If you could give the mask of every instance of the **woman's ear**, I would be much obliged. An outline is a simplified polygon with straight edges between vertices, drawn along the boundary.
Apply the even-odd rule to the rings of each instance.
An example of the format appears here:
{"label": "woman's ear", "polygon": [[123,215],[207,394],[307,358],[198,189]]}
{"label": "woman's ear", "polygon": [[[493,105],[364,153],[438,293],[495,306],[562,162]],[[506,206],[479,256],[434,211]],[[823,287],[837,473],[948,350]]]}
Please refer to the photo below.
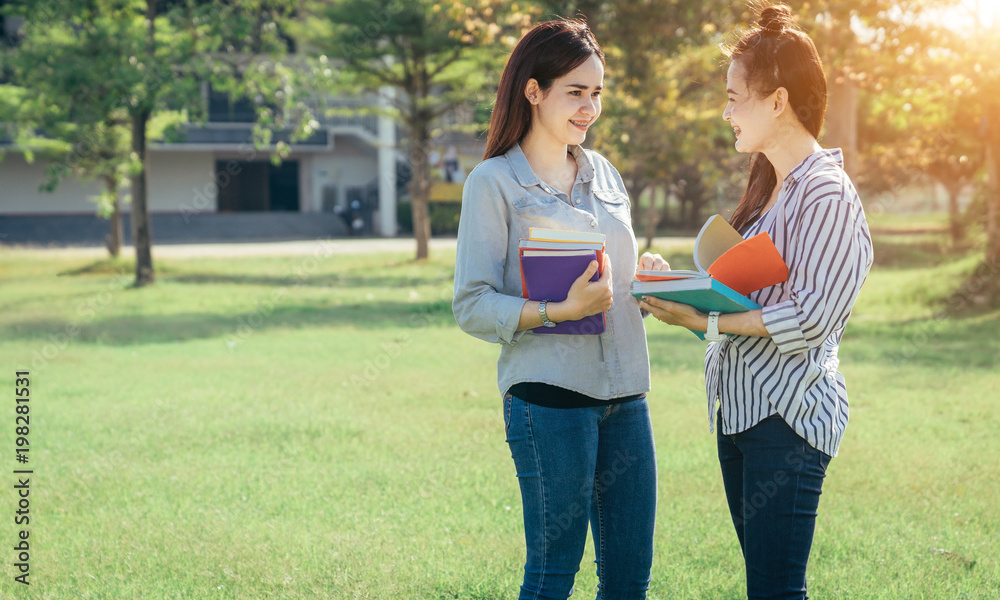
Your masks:
{"label": "woman's ear", "polygon": [[525,89],[525,96],[531,105],[537,105],[541,99],[541,90],[536,79],[530,77]]}
{"label": "woman's ear", "polygon": [[774,116],[779,117],[788,105],[788,93],[787,89],[783,87],[779,87],[772,95]]}

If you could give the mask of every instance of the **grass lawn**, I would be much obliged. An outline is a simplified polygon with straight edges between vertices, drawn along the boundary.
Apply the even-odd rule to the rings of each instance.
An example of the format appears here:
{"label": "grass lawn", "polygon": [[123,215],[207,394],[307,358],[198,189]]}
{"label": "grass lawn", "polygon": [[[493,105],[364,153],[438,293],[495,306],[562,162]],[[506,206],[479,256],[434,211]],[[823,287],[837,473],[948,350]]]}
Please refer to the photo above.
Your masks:
{"label": "grass lawn", "polygon": [[[47,257],[4,250],[0,254],[0,384],[4,392],[0,494],[1,598],[104,599],[515,598],[523,560],[520,497],[503,430],[495,367],[498,348],[465,335],[455,326],[450,310],[453,255],[440,254],[424,265],[393,256],[335,256],[161,260],[155,286],[132,290],[128,262]],[[944,301],[975,264],[975,257],[938,252],[933,243],[890,240],[875,249],[882,259],[862,293],[840,354],[852,399],[851,426],[828,473],[810,568],[811,595],[816,598],[950,600],[1000,598],[1000,311],[974,315]],[[743,599],[743,563],[725,504],[702,392],[702,345],[688,332],[648,322],[654,384],[650,397],[659,464],[659,503],[651,599]],[[30,469],[30,587],[14,582],[17,542],[15,468]],[[14,380],[18,369],[30,369],[30,464],[16,463]],[[578,597],[593,597],[596,583],[590,549],[577,580]],[[676,268],[686,265],[682,252],[669,258]]]}

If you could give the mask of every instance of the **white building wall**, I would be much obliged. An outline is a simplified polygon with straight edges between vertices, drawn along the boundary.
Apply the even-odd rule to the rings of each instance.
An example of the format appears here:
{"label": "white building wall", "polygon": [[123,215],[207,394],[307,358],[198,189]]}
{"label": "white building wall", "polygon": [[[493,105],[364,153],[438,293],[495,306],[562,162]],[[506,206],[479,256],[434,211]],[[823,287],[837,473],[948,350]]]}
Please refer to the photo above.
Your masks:
{"label": "white building wall", "polygon": [[319,212],[321,207],[316,201],[317,197],[313,190],[314,171],[313,164],[314,157],[311,155],[304,154],[292,157],[297,160],[299,165],[298,175],[299,191],[299,210],[304,213]]}
{"label": "white building wall", "polygon": [[226,175],[215,175],[215,153],[198,151],[150,151],[148,155],[148,211],[153,212],[215,212],[217,208],[217,196],[218,186],[226,184]]}
{"label": "white building wall", "polygon": [[[0,214],[46,214],[95,213],[97,204],[87,198],[103,192],[103,185],[97,181],[84,181],[72,176],[64,179],[53,193],[41,192],[37,189],[45,178],[45,171],[49,163],[45,161],[27,162],[22,154],[8,151],[0,163]],[[214,158],[212,152],[149,152],[148,157],[148,209],[152,212],[215,211],[217,190],[213,172]]]}
{"label": "white building wall", "polygon": [[22,154],[7,149],[0,161],[0,214],[95,213],[97,204],[87,198],[100,194],[103,190],[103,185],[96,181],[83,182],[72,176],[64,179],[53,193],[39,191],[39,185],[46,179],[45,172],[48,165],[47,161],[36,160],[32,163],[28,163]]}
{"label": "white building wall", "polygon": [[[375,180],[378,175],[378,164],[375,150],[350,136],[336,136],[334,143],[334,151],[330,154],[315,154],[311,161],[312,180],[311,185],[312,204],[318,212],[324,210],[323,201],[325,188],[336,188],[337,203],[342,206],[346,201],[346,192],[349,187],[364,186]],[[334,207],[324,207],[329,211]],[[303,195],[303,202],[307,201]]]}
{"label": "white building wall", "polygon": [[[247,156],[234,153],[216,153],[209,151],[174,151],[150,150],[148,156],[148,209],[152,212],[169,212],[196,213],[217,211],[217,189],[227,183],[227,172],[215,173],[216,160],[247,160]],[[26,162],[22,154],[8,150],[0,161],[0,214],[94,214],[97,205],[88,198],[102,193],[103,187],[98,181],[82,181],[74,177],[66,178],[52,193],[39,191],[38,187],[45,178],[46,161]],[[348,188],[368,185],[379,177],[378,150],[349,135],[336,136],[333,152],[326,154],[299,155],[291,158],[300,161],[300,211],[305,212],[333,211],[334,206],[324,206],[324,196],[329,188],[336,189],[337,204],[344,205]]]}

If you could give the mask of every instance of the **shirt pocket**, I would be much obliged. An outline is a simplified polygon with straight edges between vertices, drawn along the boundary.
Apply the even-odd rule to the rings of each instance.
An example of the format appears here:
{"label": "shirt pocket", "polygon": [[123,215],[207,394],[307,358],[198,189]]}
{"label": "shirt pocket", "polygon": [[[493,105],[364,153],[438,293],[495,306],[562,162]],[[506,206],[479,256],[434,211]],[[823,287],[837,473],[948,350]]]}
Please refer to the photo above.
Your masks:
{"label": "shirt pocket", "polygon": [[522,228],[523,237],[527,237],[528,228],[533,227],[559,229],[567,229],[567,223],[572,219],[566,212],[567,206],[557,198],[542,198],[529,195],[517,197],[511,202],[511,206]]}
{"label": "shirt pocket", "polygon": [[631,218],[629,201],[626,194],[616,190],[595,190],[594,195],[605,210],[616,219],[627,225],[631,226]]}
{"label": "shirt pocket", "polygon": [[515,212],[522,215],[543,210],[551,210],[557,208],[559,200],[555,197],[549,198],[541,198],[529,195],[525,195],[514,199],[511,204]]}

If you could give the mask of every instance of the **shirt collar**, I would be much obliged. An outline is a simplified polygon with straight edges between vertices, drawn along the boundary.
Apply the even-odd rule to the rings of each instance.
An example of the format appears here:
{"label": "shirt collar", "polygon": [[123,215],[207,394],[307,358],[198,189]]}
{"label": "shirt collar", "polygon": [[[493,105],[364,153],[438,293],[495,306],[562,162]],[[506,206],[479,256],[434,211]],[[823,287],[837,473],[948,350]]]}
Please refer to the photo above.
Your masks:
{"label": "shirt collar", "polygon": [[788,177],[796,181],[814,169],[817,165],[826,164],[834,164],[843,170],[843,151],[839,148],[832,148],[830,149],[824,149],[811,154],[790,171]]}
{"label": "shirt collar", "polygon": [[[533,171],[519,144],[518,142],[505,154],[519,182],[522,187],[541,186],[542,182]],[[592,181],[595,172],[590,158],[582,147],[578,145],[568,146],[569,153],[576,159],[578,167],[577,180],[583,182]]]}

